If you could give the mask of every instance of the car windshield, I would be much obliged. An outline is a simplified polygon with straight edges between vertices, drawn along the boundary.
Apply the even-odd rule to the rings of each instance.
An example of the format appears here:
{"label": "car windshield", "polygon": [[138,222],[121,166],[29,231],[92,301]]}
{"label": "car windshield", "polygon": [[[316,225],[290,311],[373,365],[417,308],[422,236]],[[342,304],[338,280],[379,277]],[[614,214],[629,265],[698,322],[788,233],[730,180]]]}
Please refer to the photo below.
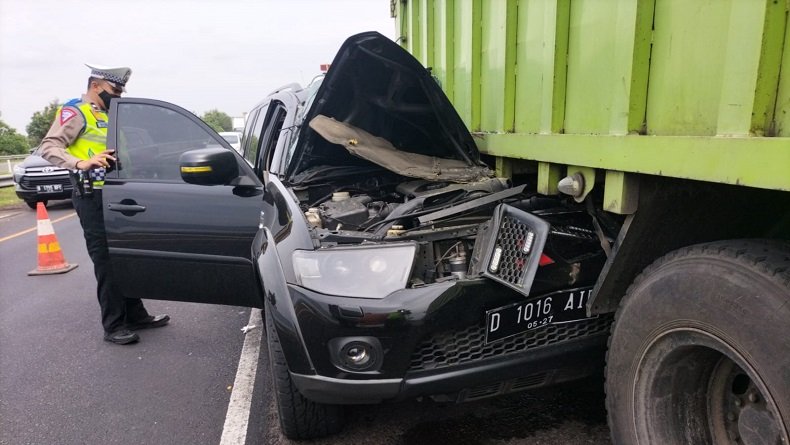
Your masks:
{"label": "car windshield", "polygon": [[222,135],[222,136],[227,142],[231,144],[235,144],[239,143],[239,139],[238,135]]}

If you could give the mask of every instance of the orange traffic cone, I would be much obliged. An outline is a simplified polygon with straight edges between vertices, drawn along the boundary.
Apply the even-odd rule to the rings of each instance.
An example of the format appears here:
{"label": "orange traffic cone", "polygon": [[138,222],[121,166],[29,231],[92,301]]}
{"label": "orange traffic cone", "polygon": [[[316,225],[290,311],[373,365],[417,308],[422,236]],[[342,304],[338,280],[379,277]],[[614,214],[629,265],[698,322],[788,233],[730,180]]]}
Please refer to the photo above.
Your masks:
{"label": "orange traffic cone", "polygon": [[66,263],[50,220],[43,202],[37,202],[37,224],[38,246],[38,268],[27,273],[29,275],[63,274],[74,269],[79,265]]}

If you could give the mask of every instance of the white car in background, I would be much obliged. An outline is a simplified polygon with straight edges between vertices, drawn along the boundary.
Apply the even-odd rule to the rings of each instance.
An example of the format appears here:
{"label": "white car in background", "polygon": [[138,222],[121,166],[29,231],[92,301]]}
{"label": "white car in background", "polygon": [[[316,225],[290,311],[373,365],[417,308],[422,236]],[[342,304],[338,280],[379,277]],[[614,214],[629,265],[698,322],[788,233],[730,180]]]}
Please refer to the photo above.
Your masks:
{"label": "white car in background", "polygon": [[220,132],[219,135],[229,143],[237,152],[241,153],[241,142],[242,132]]}

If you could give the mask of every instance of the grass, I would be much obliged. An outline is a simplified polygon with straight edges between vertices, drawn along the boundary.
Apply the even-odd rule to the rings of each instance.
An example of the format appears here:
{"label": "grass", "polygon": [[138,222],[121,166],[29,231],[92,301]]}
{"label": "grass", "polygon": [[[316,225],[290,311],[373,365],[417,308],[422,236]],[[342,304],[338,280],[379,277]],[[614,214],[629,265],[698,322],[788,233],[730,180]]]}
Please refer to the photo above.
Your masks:
{"label": "grass", "polygon": [[24,202],[17,197],[14,190],[14,186],[10,187],[4,187],[0,188],[0,209],[10,207],[15,207],[19,205],[24,205]]}

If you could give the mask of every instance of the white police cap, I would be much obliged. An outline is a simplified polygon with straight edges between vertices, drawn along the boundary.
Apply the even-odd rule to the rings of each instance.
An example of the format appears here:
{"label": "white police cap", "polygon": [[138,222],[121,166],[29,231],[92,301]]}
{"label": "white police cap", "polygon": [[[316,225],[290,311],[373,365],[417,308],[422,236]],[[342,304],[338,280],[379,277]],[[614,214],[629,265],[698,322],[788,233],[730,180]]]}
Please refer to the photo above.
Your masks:
{"label": "white police cap", "polygon": [[125,86],[132,72],[132,70],[128,67],[108,67],[97,65],[86,64],[85,65],[91,69],[91,77],[103,79],[114,84],[125,92],[126,91]]}

